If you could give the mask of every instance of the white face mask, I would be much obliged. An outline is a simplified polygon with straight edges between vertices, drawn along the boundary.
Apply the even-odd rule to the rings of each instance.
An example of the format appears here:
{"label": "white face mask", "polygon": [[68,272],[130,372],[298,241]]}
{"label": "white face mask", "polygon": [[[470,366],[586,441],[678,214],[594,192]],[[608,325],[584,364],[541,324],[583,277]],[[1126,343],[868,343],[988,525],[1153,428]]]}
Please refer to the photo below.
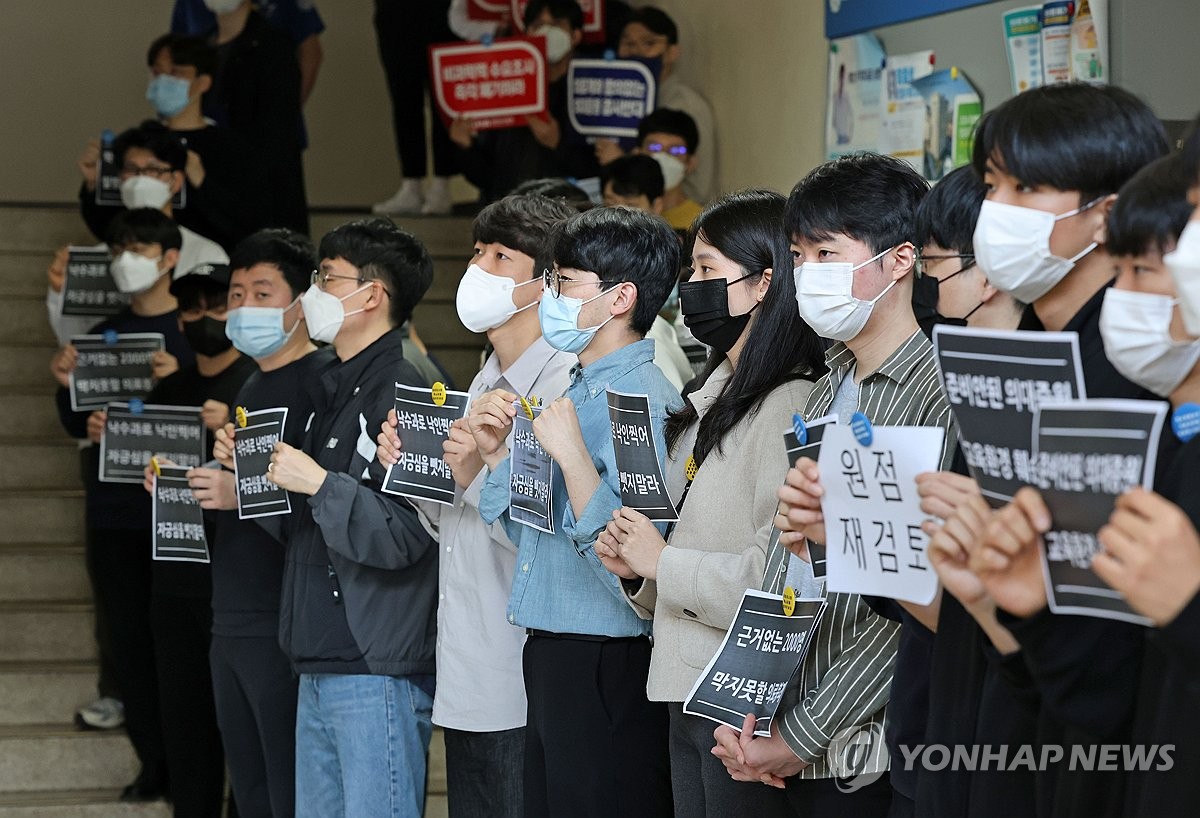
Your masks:
{"label": "white face mask", "polygon": [[456,305],[459,318],[463,325],[472,332],[485,332],[503,325],[509,318],[517,313],[536,306],[537,302],[533,302],[517,310],[511,294],[516,288],[543,281],[537,277],[517,285],[509,278],[490,274],[476,264],[471,264],[466,271],[457,290]]}
{"label": "white face mask", "polygon": [[1195,336],[1200,336],[1200,222],[1190,220],[1183,230],[1173,251],[1163,255],[1163,260],[1175,283],[1181,315],[1188,333]]}
{"label": "white face mask", "polygon": [[664,180],[664,191],[674,190],[683,182],[686,172],[686,166],[681,160],[664,151],[659,151],[648,154],[660,165]]}
{"label": "white face mask", "polygon": [[161,258],[151,258],[126,250],[111,262],[110,271],[119,291],[129,294],[141,293],[151,288],[157,281],[161,274],[157,266]]}
{"label": "white face mask", "polygon": [[324,291],[314,284],[302,295],[301,301],[309,335],[311,339],[325,343],[333,343],[343,324],[345,317],[365,311],[365,307],[348,312],[344,310],[343,302],[371,286],[371,281],[341,298]]}
{"label": "white face mask", "polygon": [[204,0],[204,4],[209,10],[215,14],[224,14],[234,11],[242,5],[243,0]]}
{"label": "white face mask", "polygon": [[1190,373],[1200,359],[1200,341],[1176,341],[1170,337],[1169,329],[1176,300],[1164,295],[1135,292],[1110,287],[1105,293],[1099,323],[1106,355],[1117,371],[1127,379],[1163,397],[1168,397]]}
{"label": "white face mask", "polygon": [[891,281],[873,300],[865,301],[853,296],[854,271],[875,262],[896,248],[890,248],[857,265],[846,262],[806,262],[794,270],[797,303],[801,317],[819,336],[843,342],[851,340],[859,334],[869,319],[874,306],[895,284],[896,280]]}
{"label": "white face mask", "polygon": [[547,60],[551,63],[557,63],[567,56],[573,47],[571,35],[558,26],[552,25],[544,25],[530,32],[534,36],[542,36],[546,38]]}
{"label": "white face mask", "polygon": [[159,179],[147,176],[137,175],[121,181],[120,190],[122,204],[129,209],[147,208],[162,209],[172,195],[169,185]]}
{"label": "white face mask", "polygon": [[976,262],[991,284],[1022,303],[1029,304],[1044,296],[1070,272],[1076,262],[1092,251],[1097,245],[1094,241],[1072,259],[1064,259],[1053,255],[1050,249],[1050,239],[1056,222],[1076,215],[1094,206],[1100,199],[1096,199],[1081,207],[1058,215],[1045,211],[987,200],[983,201],[973,237]]}

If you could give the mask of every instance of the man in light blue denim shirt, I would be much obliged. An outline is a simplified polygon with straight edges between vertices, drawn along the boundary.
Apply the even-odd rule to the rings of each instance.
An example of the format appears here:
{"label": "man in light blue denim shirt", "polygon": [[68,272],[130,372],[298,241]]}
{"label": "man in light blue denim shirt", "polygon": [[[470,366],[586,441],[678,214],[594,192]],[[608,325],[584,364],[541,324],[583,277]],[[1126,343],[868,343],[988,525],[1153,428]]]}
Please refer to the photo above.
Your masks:
{"label": "man in light blue denim shirt", "polygon": [[650,652],[649,623],[638,618],[624,598],[618,579],[601,565],[593,544],[621,502],[606,396],[606,390],[648,395],[655,446],[663,457],[665,415],[681,403],[679,394],[653,362],[654,342],[643,338],[677,278],[680,248],[669,226],[656,216],[619,208],[588,211],[559,224],[553,233],[539,313],[544,337],[552,347],[579,355],[567,394],[545,406],[533,426],[540,444],[558,465],[552,488],[555,534],[546,534],[509,519],[509,454],[506,441],[519,396],[500,390],[485,394],[473,405],[468,423],[490,472],[480,497],[480,512],[488,524],[500,518],[519,553],[508,610],[509,621],[529,630],[523,660],[528,706],[525,772],[525,816],[672,815],[665,708],[645,697]]}

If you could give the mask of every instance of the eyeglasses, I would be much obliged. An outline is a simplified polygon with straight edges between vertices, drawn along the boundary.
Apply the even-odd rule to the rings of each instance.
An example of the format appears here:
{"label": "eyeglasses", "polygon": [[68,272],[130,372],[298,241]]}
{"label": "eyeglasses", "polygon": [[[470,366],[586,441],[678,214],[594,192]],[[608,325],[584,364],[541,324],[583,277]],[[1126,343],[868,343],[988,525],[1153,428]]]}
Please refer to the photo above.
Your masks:
{"label": "eyeglasses", "polygon": [[923,276],[927,274],[925,266],[925,262],[956,258],[964,261],[959,270],[944,278],[939,280],[939,283],[946,281],[966,271],[975,265],[975,256],[972,254],[958,254],[926,255],[918,254],[916,260],[916,271],[918,276]]}
{"label": "eyeglasses", "polygon": [[591,284],[599,286],[605,286],[607,282],[599,281],[591,282],[574,279],[563,275],[556,269],[547,268],[543,270],[543,280],[546,288],[549,289],[555,298],[560,297],[563,287],[578,284]]}
{"label": "eyeglasses", "polygon": [[121,169],[120,174],[127,177],[138,176],[148,176],[161,177],[169,175],[174,172],[170,166],[153,166],[141,167],[130,165],[124,165]]}
{"label": "eyeglasses", "polygon": [[334,274],[326,271],[318,270],[313,270],[310,277],[310,284],[317,285],[322,289],[326,289],[329,279],[351,280],[360,283],[365,283],[375,279],[370,279],[359,276],[347,276]]}
{"label": "eyeglasses", "polygon": [[685,145],[675,145],[668,147],[658,142],[652,142],[645,145],[644,150],[649,153],[656,153],[665,152],[673,156],[680,157],[686,157],[689,153],[689,148]]}

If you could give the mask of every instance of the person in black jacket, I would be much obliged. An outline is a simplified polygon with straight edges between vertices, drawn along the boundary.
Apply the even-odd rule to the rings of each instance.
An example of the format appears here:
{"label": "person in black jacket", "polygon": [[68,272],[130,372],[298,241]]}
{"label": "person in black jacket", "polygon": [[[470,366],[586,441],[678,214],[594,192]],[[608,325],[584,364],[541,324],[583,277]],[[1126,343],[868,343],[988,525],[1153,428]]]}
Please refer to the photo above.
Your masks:
{"label": "person in black jacket", "polygon": [[432,260],[422,243],[383,218],[352,221],[326,234],[320,245],[321,264],[301,302],[310,338],[332,343],[339,360],[320,377],[313,415],[301,449],[281,441],[275,447],[267,477],[295,495],[289,528],[280,615],[280,642],[300,677],[296,733],[296,815],[325,818],[366,815],[422,816],[426,759],[431,732],[438,557],[433,542],[408,500],[381,491],[385,471],[375,460],[374,432],[395,405],[395,384],[425,385],[403,354],[399,329],[432,282]]}
{"label": "person in black jacket", "polygon": [[249,0],[244,0],[234,10],[217,14],[217,26],[206,38],[216,49],[216,68],[211,92],[204,97],[204,113],[239,136],[249,147],[248,155],[256,170],[262,173],[265,190],[261,227],[285,227],[307,234],[309,225],[302,159],[301,128],[301,77],[294,44],[287,34],[269,24],[261,14],[253,9]]}
{"label": "person in black jacket", "polygon": [[545,117],[528,116],[526,126],[479,132],[474,131],[470,120],[459,119],[450,126],[450,137],[461,149],[458,153],[459,162],[467,179],[480,189],[481,202],[494,201],[513,191],[521,182],[546,177],[586,178],[598,176],[600,171],[594,149],[571,127],[567,110],[567,71],[575,49],[582,39],[583,13],[576,0],[533,0],[526,8],[524,15],[525,28],[532,35],[544,35],[547,39],[548,112]]}

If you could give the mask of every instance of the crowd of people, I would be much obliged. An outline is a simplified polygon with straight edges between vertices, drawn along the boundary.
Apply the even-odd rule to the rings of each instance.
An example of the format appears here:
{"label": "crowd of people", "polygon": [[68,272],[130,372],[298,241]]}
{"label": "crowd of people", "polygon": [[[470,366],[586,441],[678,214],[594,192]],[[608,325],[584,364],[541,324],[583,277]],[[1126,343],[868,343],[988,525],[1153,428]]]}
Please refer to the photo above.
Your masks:
{"label": "crowd of people", "polygon": [[[930,337],[937,325],[1076,334],[1087,397],[1166,402],[1176,411],[1200,403],[1200,131],[1173,150],[1151,108],[1121,88],[1066,84],[1027,90],[984,115],[975,134],[973,161],[931,187],[909,164],[880,154],[855,154],[815,166],[785,194],[756,188],[711,197],[712,112],[670,73],[681,52],[674,22],[652,6],[609,15],[621,54],[662,59],[663,106],[644,118],[633,151],[577,138],[557,110],[567,63],[581,39],[582,13],[575,0],[532,0],[524,28],[546,34],[551,63],[551,123],[474,134],[468,123],[433,124],[434,182],[424,188],[425,128],[413,129],[412,53],[427,38],[502,34],[505,22],[480,27],[448,0],[413,15],[380,0],[376,15],[405,180],[381,212],[445,212],[448,176],[463,170],[482,192],[455,304],[461,324],[487,338],[465,416],[448,427],[442,452],[456,489],[445,506],[383,491],[387,469],[403,457],[395,389],[451,383],[410,325],[435,276],[429,250],[384,215],[354,219],[311,241],[299,159],[305,140],[301,109],[320,64],[320,17],[306,4],[178,0],[172,28],[147,51],[154,119],[85,149],[80,214],[111,255],[110,274],[129,307],[97,324],[62,314],[66,248],[49,265],[48,314],[62,345],[50,364],[62,426],[79,441],[86,496],[86,557],[96,603],[101,697],[76,716],[89,729],[125,727],[142,769],[123,800],[171,799],[175,816],[421,816],[432,727],[444,730],[449,815],[480,816],[1116,816],[1191,815],[1200,801],[1200,662],[1193,620],[1200,621],[1200,506],[1187,488],[1200,445],[1183,431],[1163,431],[1154,484],[1119,496],[1090,568],[1150,625],[1049,611],[1042,537],[1054,524],[1045,499],[1032,485],[996,505],[971,476]],[[930,605],[829,590],[817,554],[842,546],[821,512],[829,476],[809,457],[790,465],[781,434],[797,417],[944,430],[935,470],[917,476],[928,562],[940,582]],[[162,334],[146,404],[201,407],[208,458],[186,476],[204,516],[211,563],[152,560],[152,463],[141,486],[98,479],[106,410],[74,411],[69,387],[79,356],[73,337],[110,332]],[[684,701],[722,643],[747,589],[825,601],[824,612],[765,736],[684,712]],[[606,392],[646,396],[651,434],[678,520],[664,524],[624,505]],[[238,411],[288,409],[266,478],[290,494],[289,514],[243,520],[234,473]],[[554,464],[548,531],[522,524],[511,514],[514,420],[534,403],[533,436]],[[990,769],[921,762],[928,747],[1008,749]],[[104,150],[119,171],[120,207],[96,203]],[[1074,757],[1112,747],[1113,766],[1082,770]],[[603,206],[570,182],[576,174],[600,175]],[[1137,748],[1154,748],[1155,765],[1129,762]]]}

